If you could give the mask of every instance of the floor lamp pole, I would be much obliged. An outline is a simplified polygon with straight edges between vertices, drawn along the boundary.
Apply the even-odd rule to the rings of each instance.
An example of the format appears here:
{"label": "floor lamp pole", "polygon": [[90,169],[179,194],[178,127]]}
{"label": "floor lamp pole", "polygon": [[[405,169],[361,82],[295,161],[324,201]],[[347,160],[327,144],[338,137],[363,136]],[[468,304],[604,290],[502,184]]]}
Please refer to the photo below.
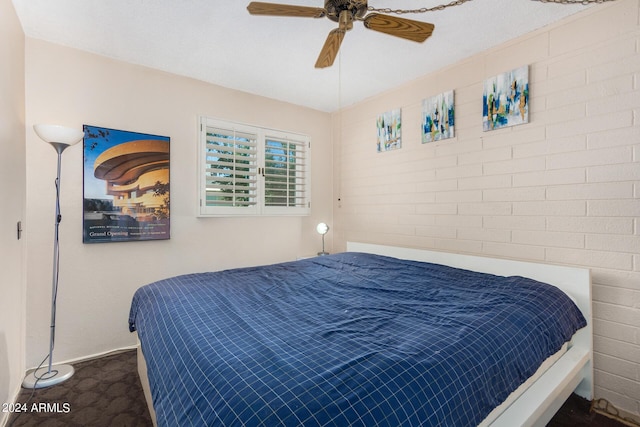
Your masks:
{"label": "floor lamp pole", "polygon": [[52,358],[55,340],[56,309],[59,271],[59,226],[61,221],[60,200],[60,185],[62,152],[68,146],[59,144],[55,146],[57,153],[57,175],[55,183],[56,191],[55,223],[53,255],[52,295],[50,332],[49,359],[48,374],[52,373]]}
{"label": "floor lamp pole", "polygon": [[69,146],[69,144],[50,142],[57,152],[57,175],[55,183],[56,191],[55,225],[54,236],[53,259],[52,293],[51,308],[50,338],[48,360],[48,368],[38,368],[27,375],[22,384],[23,388],[35,389],[49,387],[63,382],[70,378],[74,373],[74,368],[70,365],[52,365],[55,336],[56,310],[59,270],[59,225],[61,221],[60,204],[60,187],[61,165],[62,152]]}

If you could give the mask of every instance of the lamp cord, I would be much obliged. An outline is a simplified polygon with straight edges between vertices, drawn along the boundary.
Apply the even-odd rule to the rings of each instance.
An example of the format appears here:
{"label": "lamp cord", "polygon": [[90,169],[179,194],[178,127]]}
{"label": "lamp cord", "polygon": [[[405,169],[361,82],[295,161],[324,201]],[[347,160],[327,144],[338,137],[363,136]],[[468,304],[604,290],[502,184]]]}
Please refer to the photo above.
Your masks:
{"label": "lamp cord", "polygon": [[52,302],[51,325],[50,324],[51,334],[51,346],[50,350],[52,351],[55,345],[55,329],[57,305],[57,299],[59,276],[59,268],[60,264],[59,257],[59,245],[58,228],[62,218],[60,212],[60,205],[59,196],[60,192],[59,177],[57,177],[55,181],[56,193],[56,221],[55,225],[56,229],[55,233],[54,250],[55,263],[54,268],[55,273],[53,278],[54,284],[53,283]]}
{"label": "lamp cord", "polygon": [[626,425],[632,427],[636,426],[640,426],[640,424],[638,421],[628,417],[624,417],[617,408],[606,399],[602,398],[597,398],[599,399],[595,399],[591,402],[590,411],[595,412]]}
{"label": "lamp cord", "polygon": [[[33,398],[36,392],[37,388],[36,389],[38,382],[49,372],[46,372],[40,375],[36,375],[37,371],[40,370],[49,357],[49,354],[47,354],[37,367],[34,372],[34,376],[36,379],[32,390],[28,398],[24,403],[24,405],[28,405],[28,404]],[[12,427],[18,418],[20,413],[15,413],[10,417],[10,421],[7,427]]]}
{"label": "lamp cord", "polygon": [[60,189],[61,163],[62,153],[65,147],[59,145],[56,149],[58,154],[57,165],[57,175],[54,182],[56,193],[55,218],[54,235],[53,269],[52,282],[52,295],[51,310],[50,333],[49,358],[48,373],[52,372],[52,367],[53,351],[55,343],[55,329],[56,319],[57,301],[60,258],[59,255],[59,225],[62,219],[60,205]]}

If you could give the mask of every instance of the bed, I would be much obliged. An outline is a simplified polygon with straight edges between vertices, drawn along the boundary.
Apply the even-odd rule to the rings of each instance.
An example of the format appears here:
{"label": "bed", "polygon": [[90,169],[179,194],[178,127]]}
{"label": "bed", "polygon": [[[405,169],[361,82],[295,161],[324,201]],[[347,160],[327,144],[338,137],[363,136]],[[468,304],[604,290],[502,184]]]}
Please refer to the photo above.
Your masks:
{"label": "bed", "polygon": [[349,242],[346,253],[260,267],[184,275],[141,287],[133,297],[129,321],[131,331],[136,331],[140,340],[139,363],[141,378],[154,420],[159,426],[204,425],[353,425],[410,425],[493,426],[545,425],[572,391],[591,400],[593,387],[592,370],[590,279],[589,270]]}

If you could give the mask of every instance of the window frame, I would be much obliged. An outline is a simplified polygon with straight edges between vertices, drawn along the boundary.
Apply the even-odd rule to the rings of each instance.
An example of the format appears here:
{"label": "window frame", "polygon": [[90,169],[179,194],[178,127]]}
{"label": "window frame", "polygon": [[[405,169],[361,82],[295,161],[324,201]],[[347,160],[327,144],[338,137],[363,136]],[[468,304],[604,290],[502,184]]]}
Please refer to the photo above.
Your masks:
{"label": "window frame", "polygon": [[[256,126],[237,122],[201,116],[199,121],[198,168],[198,216],[205,217],[263,216],[305,216],[311,214],[311,145],[309,135]],[[256,147],[256,158],[252,165],[256,173],[257,185],[255,193],[256,205],[248,206],[210,206],[206,204],[207,190],[207,137],[209,129],[216,129],[255,135]],[[302,194],[302,201],[301,206],[270,206],[266,204],[265,183],[265,175],[267,148],[267,137],[279,142],[288,141],[303,149],[302,156],[303,162],[300,169],[297,165],[294,169],[296,177],[302,180],[302,191],[295,191]],[[289,192],[286,197],[291,197]]]}

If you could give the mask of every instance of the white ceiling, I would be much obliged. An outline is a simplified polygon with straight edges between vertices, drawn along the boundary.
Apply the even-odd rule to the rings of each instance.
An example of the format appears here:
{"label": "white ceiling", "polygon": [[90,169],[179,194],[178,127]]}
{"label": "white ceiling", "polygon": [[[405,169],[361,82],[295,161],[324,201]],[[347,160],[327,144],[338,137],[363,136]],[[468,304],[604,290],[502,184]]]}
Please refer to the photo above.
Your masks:
{"label": "white ceiling", "polygon": [[[326,18],[251,16],[245,9],[250,0],[12,0],[27,36],[76,48],[113,58],[324,111],[331,112],[395,87],[523,34],[530,32],[590,6],[554,4],[531,0],[475,0],[440,11],[408,15],[403,17],[434,23],[434,35],[421,44],[366,29],[359,21],[345,37],[338,57],[331,68],[315,69],[314,64],[327,35],[337,24]],[[427,8],[447,3],[451,0],[369,0],[369,6],[408,9]],[[323,7],[324,0],[264,0],[268,2]]]}

